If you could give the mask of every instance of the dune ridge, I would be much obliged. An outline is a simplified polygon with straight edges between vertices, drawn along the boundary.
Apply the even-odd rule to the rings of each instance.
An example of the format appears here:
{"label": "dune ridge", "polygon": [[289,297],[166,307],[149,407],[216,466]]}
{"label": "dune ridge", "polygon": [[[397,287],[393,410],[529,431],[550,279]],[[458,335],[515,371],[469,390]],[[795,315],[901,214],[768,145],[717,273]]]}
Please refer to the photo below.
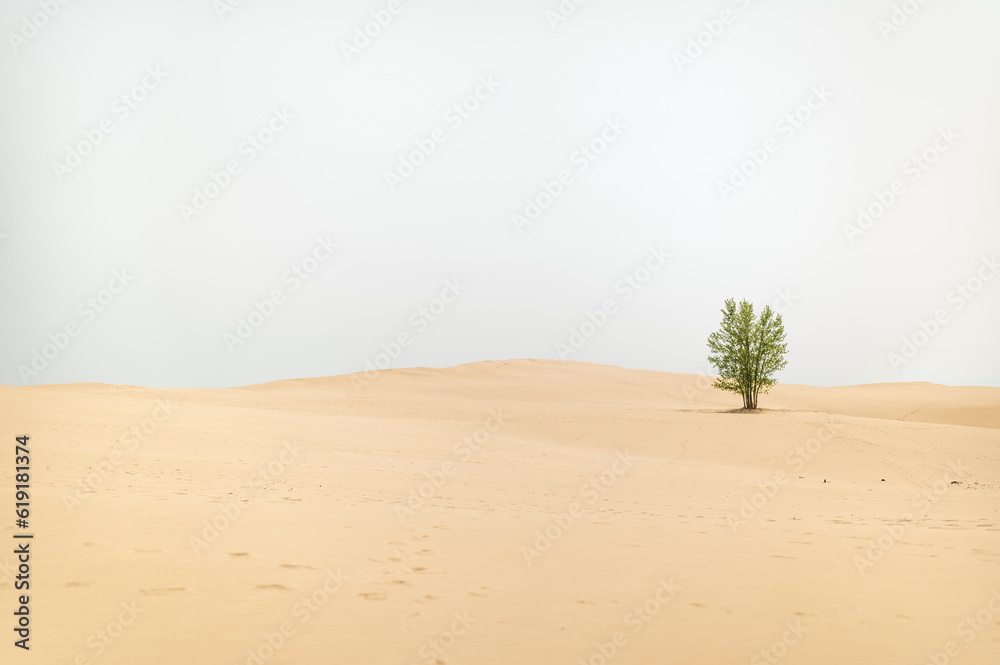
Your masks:
{"label": "dune ridge", "polygon": [[[301,379],[216,390],[177,390],[89,384],[0,388],[5,437],[31,434],[36,552],[34,656],[40,661],[243,663],[358,662],[694,663],[768,662],[766,655],[788,663],[923,663],[953,640],[964,664],[993,663],[1000,648],[1000,613],[975,626],[963,622],[987,607],[1000,579],[1000,389],[911,383],[825,388],[780,384],[763,400],[761,413],[738,413],[739,398],[709,388],[705,377],[563,361],[512,360]],[[136,607],[134,621],[115,629],[123,604]],[[0,571],[4,598],[12,597],[12,577]],[[13,468],[5,463],[0,478],[12,489]]]}

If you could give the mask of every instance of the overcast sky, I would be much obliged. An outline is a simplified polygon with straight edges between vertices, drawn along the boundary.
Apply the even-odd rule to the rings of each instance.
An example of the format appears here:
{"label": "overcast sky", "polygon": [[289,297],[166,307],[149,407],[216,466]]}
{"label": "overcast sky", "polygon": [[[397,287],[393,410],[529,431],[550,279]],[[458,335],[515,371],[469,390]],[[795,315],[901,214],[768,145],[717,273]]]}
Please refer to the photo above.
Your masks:
{"label": "overcast sky", "polygon": [[706,372],[707,339],[728,296],[776,307],[784,316],[790,352],[779,381],[823,386],[892,381],[928,381],[956,385],[1000,385],[1000,128],[1000,4],[992,0],[933,2],[865,0],[647,1],[633,0],[461,2],[454,0],[327,2],[315,0],[7,1],[0,8],[0,81],[4,102],[0,108],[0,384],[93,382],[171,387],[218,387],[359,371],[368,367],[445,366],[488,359],[563,358],[674,372]]}

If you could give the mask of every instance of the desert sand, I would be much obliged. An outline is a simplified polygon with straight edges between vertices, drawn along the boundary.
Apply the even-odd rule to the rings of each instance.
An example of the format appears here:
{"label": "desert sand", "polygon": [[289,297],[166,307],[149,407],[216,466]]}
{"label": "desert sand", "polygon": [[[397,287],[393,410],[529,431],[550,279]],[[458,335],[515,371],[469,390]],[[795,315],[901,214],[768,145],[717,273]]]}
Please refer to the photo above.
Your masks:
{"label": "desert sand", "polygon": [[[762,413],[737,413],[740,398],[709,388],[704,377],[573,362],[520,360],[285,381],[223,390],[173,390],[92,384],[0,388],[6,455],[0,468],[4,498],[13,510],[14,436],[28,433],[32,452],[31,654],[4,644],[2,662],[61,663],[363,663],[696,664],[765,663],[994,664],[1000,661],[1000,388],[889,384],[826,388],[781,384],[761,399]],[[14,519],[4,520],[0,575],[5,633],[13,643]]]}

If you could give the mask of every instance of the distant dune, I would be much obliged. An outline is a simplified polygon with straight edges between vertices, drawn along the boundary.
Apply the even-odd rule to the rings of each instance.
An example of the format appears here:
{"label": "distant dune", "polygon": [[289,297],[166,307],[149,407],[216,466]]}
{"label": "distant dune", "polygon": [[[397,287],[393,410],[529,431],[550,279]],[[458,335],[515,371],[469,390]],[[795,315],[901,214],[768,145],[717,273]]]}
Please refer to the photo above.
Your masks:
{"label": "distant dune", "polygon": [[[2,423],[11,454],[0,468],[6,499],[13,504],[13,437],[31,434],[34,627],[31,658],[36,663],[205,663],[622,663],[926,663],[938,653],[961,665],[994,664],[1000,651],[1000,388],[905,383],[824,388],[781,384],[761,399],[762,413],[738,413],[739,397],[713,390],[704,377],[573,362],[514,360],[292,380],[221,390],[174,390],[95,384],[0,388]],[[12,607],[14,556],[0,554],[0,580],[7,612]]]}

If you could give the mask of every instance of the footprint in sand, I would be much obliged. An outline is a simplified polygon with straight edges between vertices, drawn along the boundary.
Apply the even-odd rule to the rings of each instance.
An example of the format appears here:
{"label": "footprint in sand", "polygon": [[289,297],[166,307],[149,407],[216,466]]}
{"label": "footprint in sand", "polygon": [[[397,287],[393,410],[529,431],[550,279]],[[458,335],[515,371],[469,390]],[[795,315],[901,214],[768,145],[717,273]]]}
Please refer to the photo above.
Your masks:
{"label": "footprint in sand", "polygon": [[235,553],[227,553],[231,556],[236,557],[240,557],[249,556],[249,553],[243,552],[239,552]]}
{"label": "footprint in sand", "polygon": [[186,589],[182,587],[173,587],[171,588],[165,588],[143,589],[139,590],[141,594],[149,596],[162,596],[172,592],[184,592]]}
{"label": "footprint in sand", "polygon": [[368,600],[386,600],[388,595],[383,592],[365,592],[356,594],[357,595]]}
{"label": "footprint in sand", "polygon": [[316,568],[311,566],[299,564],[294,564],[284,563],[279,566],[283,568],[296,569],[301,569],[316,570]]}
{"label": "footprint in sand", "polygon": [[290,588],[280,584],[262,584],[254,586],[255,589],[264,590],[291,590]]}

